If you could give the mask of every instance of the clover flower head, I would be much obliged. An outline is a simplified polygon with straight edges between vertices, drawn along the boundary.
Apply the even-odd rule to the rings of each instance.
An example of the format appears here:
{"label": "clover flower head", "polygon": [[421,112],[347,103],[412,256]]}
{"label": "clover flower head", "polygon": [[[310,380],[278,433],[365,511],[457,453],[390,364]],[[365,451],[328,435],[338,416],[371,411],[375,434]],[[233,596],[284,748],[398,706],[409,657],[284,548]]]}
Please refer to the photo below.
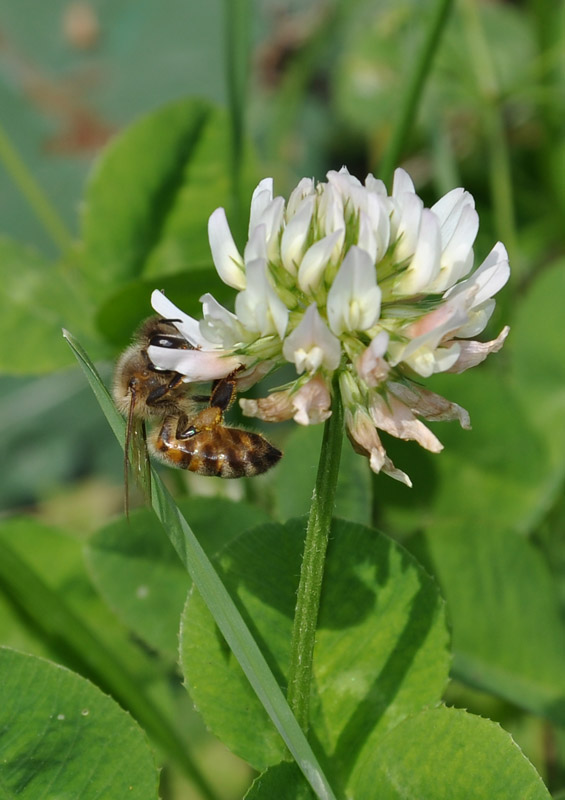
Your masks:
{"label": "clover flower head", "polygon": [[458,420],[463,427],[470,427],[467,411],[422,387],[421,380],[439,372],[461,372],[476,365],[501,348],[509,330],[506,326],[495,340],[484,343],[472,339],[485,329],[496,305],[493,297],[509,279],[508,256],[500,242],[473,272],[473,245],[479,228],[472,195],[460,188],[450,191],[429,209],[424,207],[407,172],[396,170],[390,196],[383,183],[369,174],[363,184],[344,169],[329,172],[325,183],[303,178],[287,200],[273,196],[273,179],[263,179],[252,195],[248,239],[242,256],[232,237],[224,210],[218,208],[209,219],[209,238],[213,260],[221,280],[237,291],[234,314],[222,306],[208,293],[201,298],[203,315],[200,322],[186,315],[159,292],[153,292],[152,305],[160,315],[173,320],[192,347],[184,351],[149,347],[149,356],[157,368],[179,371],[187,382],[217,379],[237,371],[238,386],[243,391],[276,367],[293,363],[297,377],[288,385],[259,400],[240,399],[244,414],[270,421],[293,419],[303,425],[320,423],[331,415],[332,393],[337,385],[344,404],[347,433],[355,450],[368,457],[370,466],[410,485],[410,478],[390,462],[377,431],[412,440],[434,453],[443,446],[422,420]]}

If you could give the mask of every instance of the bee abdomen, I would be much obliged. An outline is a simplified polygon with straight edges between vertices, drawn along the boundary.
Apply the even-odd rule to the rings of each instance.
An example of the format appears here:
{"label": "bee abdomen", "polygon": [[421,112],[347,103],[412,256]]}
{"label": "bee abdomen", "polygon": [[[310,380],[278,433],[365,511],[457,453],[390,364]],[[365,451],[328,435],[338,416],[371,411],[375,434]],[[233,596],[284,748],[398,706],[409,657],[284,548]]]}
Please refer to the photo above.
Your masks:
{"label": "bee abdomen", "polygon": [[168,464],[203,475],[230,478],[249,477],[264,473],[278,462],[282,453],[262,436],[256,433],[222,426],[201,430],[189,438],[180,439],[173,435],[165,424],[153,443],[156,454]]}

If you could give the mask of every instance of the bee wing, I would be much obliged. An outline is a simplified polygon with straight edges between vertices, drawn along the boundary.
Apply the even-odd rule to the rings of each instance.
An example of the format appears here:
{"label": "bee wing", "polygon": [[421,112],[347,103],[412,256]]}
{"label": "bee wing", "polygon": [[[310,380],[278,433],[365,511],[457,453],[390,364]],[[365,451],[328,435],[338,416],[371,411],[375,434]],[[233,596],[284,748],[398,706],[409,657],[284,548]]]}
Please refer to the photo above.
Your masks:
{"label": "bee wing", "polygon": [[151,504],[151,467],[148,453],[145,422],[134,415],[135,395],[132,394],[127,422],[124,456],[125,511],[127,517],[129,513],[129,480],[130,470],[136,483],[143,492],[147,503]]}

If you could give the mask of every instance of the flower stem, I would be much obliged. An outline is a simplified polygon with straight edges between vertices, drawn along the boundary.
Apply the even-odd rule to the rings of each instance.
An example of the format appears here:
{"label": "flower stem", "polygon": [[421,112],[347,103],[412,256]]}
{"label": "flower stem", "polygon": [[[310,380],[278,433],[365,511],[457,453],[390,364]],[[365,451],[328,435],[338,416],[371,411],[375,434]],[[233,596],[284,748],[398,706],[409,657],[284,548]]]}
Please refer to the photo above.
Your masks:
{"label": "flower stem", "polygon": [[335,378],[331,417],[326,421],[315,487],[308,522],[294,621],[291,648],[291,659],[287,697],[290,706],[301,728],[306,732],[308,728],[310,696],[315,638],[324,568],[338,475],[343,433],[343,410],[338,385]]}

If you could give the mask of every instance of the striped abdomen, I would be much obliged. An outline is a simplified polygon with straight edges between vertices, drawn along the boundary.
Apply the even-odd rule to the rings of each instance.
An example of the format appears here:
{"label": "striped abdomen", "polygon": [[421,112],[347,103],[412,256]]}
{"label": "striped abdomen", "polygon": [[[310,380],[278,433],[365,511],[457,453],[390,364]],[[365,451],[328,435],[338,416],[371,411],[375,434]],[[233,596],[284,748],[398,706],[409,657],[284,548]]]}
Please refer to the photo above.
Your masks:
{"label": "striped abdomen", "polygon": [[207,476],[216,476],[224,478],[235,478],[258,475],[266,471],[277,463],[282,453],[259,434],[235,428],[230,428],[220,424],[201,430],[190,429],[191,433],[179,437],[176,428],[177,420],[168,417],[157,436],[153,437],[152,446],[155,454],[169,465]]}

